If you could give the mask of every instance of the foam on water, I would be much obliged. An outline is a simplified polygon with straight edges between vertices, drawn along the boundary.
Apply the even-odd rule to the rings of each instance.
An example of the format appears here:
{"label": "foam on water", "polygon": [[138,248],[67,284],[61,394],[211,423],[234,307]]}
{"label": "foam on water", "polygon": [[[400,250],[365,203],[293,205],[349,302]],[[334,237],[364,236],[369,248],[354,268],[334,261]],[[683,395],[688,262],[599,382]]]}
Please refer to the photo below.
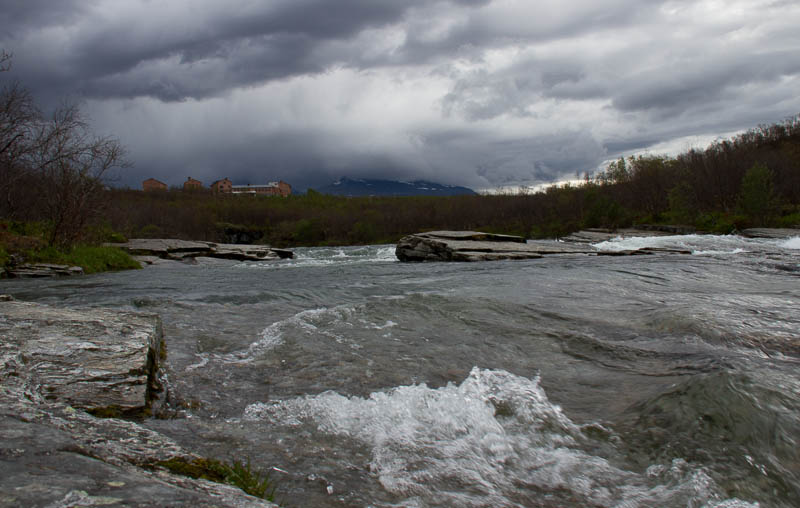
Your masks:
{"label": "foam on water", "polygon": [[241,263],[237,266],[245,268],[272,269],[300,268],[339,265],[347,265],[367,263],[378,263],[397,262],[394,246],[379,245],[379,246],[344,247],[332,248],[299,248],[294,251],[294,258],[282,260],[278,262],[262,263]]}
{"label": "foam on water", "polygon": [[368,398],[348,397],[332,392],[268,404],[256,403],[246,407],[243,419],[265,421],[282,426],[312,428],[317,432],[349,438],[371,449],[370,471],[387,491],[404,499],[403,506],[453,505],[464,506],[523,506],[534,500],[548,499],[555,505],[565,502],[597,506],[718,506],[743,508],[757,506],[734,499],[722,499],[714,482],[704,470],[679,459],[664,465],[656,464],[642,472],[629,471],[608,459],[588,452],[620,439],[599,425],[580,426],[573,423],[558,406],[550,403],[537,378],[529,379],[500,370],[485,370],[475,367],[461,384],[432,389],[423,384],[398,387],[388,391],[372,393]]}
{"label": "foam on water", "polygon": [[284,335],[288,329],[296,332],[317,334],[326,336],[340,342],[346,340],[341,336],[334,333],[329,330],[332,322],[347,320],[356,311],[355,307],[349,306],[338,306],[331,308],[319,308],[302,311],[286,319],[275,322],[261,331],[259,339],[251,344],[246,352],[238,356],[245,358],[250,358],[267,350],[272,349],[282,344]]}
{"label": "foam on water", "polygon": [[782,248],[789,249],[794,249],[792,250],[800,249],[800,236],[798,237],[792,237],[785,240],[779,241],[778,246]]}
{"label": "foam on water", "polygon": [[765,245],[764,240],[749,239],[734,235],[695,235],[680,235],[641,237],[627,237],[619,236],[613,239],[593,244],[596,249],[603,251],[617,252],[628,250],[637,250],[647,248],[667,248],[689,250],[695,255],[731,255],[740,254],[755,250],[762,250]]}

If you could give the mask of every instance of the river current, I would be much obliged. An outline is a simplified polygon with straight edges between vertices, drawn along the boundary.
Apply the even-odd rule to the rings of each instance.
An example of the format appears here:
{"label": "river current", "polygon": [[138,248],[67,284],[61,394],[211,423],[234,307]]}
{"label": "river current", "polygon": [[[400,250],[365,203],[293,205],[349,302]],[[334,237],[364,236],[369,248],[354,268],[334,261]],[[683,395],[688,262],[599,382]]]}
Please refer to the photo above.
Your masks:
{"label": "river current", "polygon": [[427,507],[432,506],[754,507],[800,507],[800,239],[756,240],[732,236],[677,236],[642,239],[619,239],[595,245],[599,250],[621,250],[648,246],[684,248],[693,255],[591,256],[564,255],[526,261],[410,264],[396,261],[393,246],[295,249],[296,259],[263,264],[205,259],[194,265],[168,262],[133,271],[64,279],[4,281],[1,290],[19,299],[51,304],[107,307],[157,313],[163,318],[168,354],[166,365],[173,417],[143,422],[200,454],[227,460],[249,460],[254,468],[270,472],[281,506]]}

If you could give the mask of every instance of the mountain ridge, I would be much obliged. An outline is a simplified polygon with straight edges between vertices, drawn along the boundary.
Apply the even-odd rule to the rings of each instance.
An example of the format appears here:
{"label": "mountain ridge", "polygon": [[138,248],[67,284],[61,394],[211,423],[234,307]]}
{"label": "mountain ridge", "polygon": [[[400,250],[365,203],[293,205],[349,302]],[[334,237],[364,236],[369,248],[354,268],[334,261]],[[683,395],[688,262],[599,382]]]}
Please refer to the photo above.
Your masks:
{"label": "mountain ridge", "polygon": [[342,177],[333,183],[313,190],[325,194],[356,197],[361,196],[443,196],[470,195],[477,195],[475,191],[466,187],[436,183],[424,180],[402,181],[375,179],[361,179]]}

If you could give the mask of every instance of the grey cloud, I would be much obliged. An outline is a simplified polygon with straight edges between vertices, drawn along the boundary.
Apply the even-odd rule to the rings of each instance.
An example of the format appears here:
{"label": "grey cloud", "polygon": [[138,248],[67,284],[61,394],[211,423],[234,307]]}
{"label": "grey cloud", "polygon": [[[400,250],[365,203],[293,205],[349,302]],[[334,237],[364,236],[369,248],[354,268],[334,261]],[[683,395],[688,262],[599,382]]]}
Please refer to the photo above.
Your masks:
{"label": "grey cloud", "polygon": [[547,135],[501,139],[493,138],[485,132],[472,130],[427,133],[422,137],[429,160],[436,160],[436,153],[446,152],[452,165],[451,172],[457,172],[462,181],[479,188],[543,183],[574,177],[575,173],[596,167],[607,157],[607,152],[588,131],[575,130],[558,132]]}
{"label": "grey cloud", "polygon": [[712,102],[720,102],[726,99],[724,91],[741,86],[771,81],[783,76],[800,74],[800,57],[796,51],[782,51],[754,52],[747,60],[742,60],[740,55],[725,54],[713,59],[704,58],[700,61],[687,61],[668,68],[663,68],[643,74],[631,76],[613,98],[613,106],[622,111],[653,110],[660,110],[662,117],[674,116],[688,109]]}
{"label": "grey cloud", "polygon": [[53,26],[61,26],[75,22],[86,12],[86,2],[79,0],[62,0],[55,2],[48,0],[12,0],[0,2],[0,33],[8,37],[17,37],[33,30],[37,31],[44,27]]}
{"label": "grey cloud", "polygon": [[[120,19],[110,24],[95,24],[95,17],[45,15],[46,8],[38,2],[13,9],[9,18],[20,29],[6,37],[0,36],[0,43],[9,46],[26,42],[25,36],[38,40],[40,46],[47,46],[43,40],[51,34],[35,32],[45,24],[43,17],[56,26],[60,20],[63,27],[80,28],[74,38],[59,42],[64,58],[55,70],[40,69],[22,77],[39,93],[60,96],[78,90],[88,97],[132,97],[148,95],[167,101],[202,98],[224,93],[233,88],[310,73],[321,72],[335,64],[358,64],[359,55],[344,53],[336,55],[321,50],[329,41],[350,39],[366,29],[401,23],[409,9],[426,2],[419,0],[403,2],[364,0],[281,0],[240,7],[233,3],[213,12],[184,12],[179,19],[160,21],[155,11],[140,19]],[[485,1],[453,0],[450,8],[485,6]],[[195,68],[199,63],[212,79],[204,79]],[[75,4],[65,4],[59,10],[79,12]],[[39,60],[34,52],[19,57]],[[205,83],[192,86],[189,81]],[[122,84],[131,79],[137,83]],[[169,60],[170,66],[159,65]],[[40,62],[31,62],[29,69]]]}
{"label": "grey cloud", "polygon": [[184,60],[176,63],[178,56],[149,60],[125,71],[85,81],[80,89],[86,97],[126,97],[151,96],[167,102],[214,96],[230,89],[233,82],[241,86],[271,79],[278,79],[291,75],[317,72],[321,70],[319,63],[308,59],[313,42],[304,36],[296,34],[279,34],[265,37],[258,41],[251,41],[237,48],[237,58],[227,58],[228,50],[218,49],[222,54],[203,59],[196,59],[187,64]]}
{"label": "grey cloud", "polygon": [[518,62],[514,65],[499,72],[476,71],[460,75],[455,81],[452,90],[442,98],[443,111],[448,115],[459,114],[472,121],[490,119],[506,114],[516,117],[532,116],[529,107],[544,98],[586,100],[608,96],[608,85],[603,78],[588,74],[589,70],[583,62],[576,60],[571,61],[535,58],[529,58]]}
{"label": "grey cloud", "polygon": [[452,25],[445,35],[432,39],[425,36],[424,23],[420,26],[410,24],[407,33],[407,40],[399,52],[403,55],[403,61],[410,63],[427,62],[443,55],[456,55],[460,56],[475,55],[488,48],[492,48],[559,40],[629,25],[639,19],[645,19],[653,15],[653,11],[669,0],[618,0],[610,2],[579,1],[575,2],[549,2],[522,4],[534,11],[521,16],[510,15],[499,19],[488,16],[486,10],[476,9],[468,12],[464,19]]}

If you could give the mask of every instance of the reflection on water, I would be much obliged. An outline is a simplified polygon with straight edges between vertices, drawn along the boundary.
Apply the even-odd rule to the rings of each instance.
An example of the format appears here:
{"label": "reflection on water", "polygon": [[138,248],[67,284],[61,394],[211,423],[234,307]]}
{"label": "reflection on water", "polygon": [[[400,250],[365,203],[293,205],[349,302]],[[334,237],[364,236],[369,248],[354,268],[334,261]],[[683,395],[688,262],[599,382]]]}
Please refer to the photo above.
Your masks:
{"label": "reflection on water", "polygon": [[691,235],[678,237],[620,238],[594,246],[606,250],[658,247],[680,248],[695,254],[622,257],[564,256],[536,260],[466,264],[406,264],[395,261],[393,246],[297,249],[295,259],[266,264],[226,262],[193,265],[166,263],[138,271],[55,280],[3,281],[3,291],[21,299],[56,304],[104,306],[155,312],[163,317],[169,352],[167,366],[178,418],[146,422],[200,453],[226,458],[249,457],[254,464],[273,469],[280,499],[288,506],[800,506],[800,335],[799,239],[765,240]]}

